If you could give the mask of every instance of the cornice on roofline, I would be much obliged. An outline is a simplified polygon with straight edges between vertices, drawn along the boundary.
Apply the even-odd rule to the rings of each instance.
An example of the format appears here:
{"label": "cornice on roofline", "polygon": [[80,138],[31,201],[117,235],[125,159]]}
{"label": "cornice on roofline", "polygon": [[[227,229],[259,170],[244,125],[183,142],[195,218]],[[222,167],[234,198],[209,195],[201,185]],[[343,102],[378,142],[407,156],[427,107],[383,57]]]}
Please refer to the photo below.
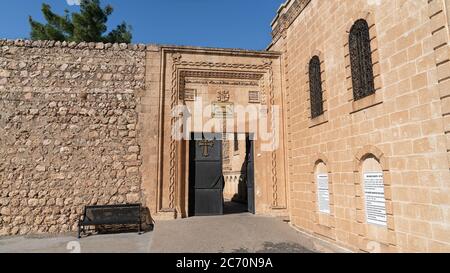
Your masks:
{"label": "cornice on roofline", "polygon": [[285,34],[287,29],[295,20],[307,6],[312,0],[288,0],[283,4],[282,4],[278,10],[277,15],[272,23],[272,35],[273,39],[272,44],[277,42],[279,38]]}

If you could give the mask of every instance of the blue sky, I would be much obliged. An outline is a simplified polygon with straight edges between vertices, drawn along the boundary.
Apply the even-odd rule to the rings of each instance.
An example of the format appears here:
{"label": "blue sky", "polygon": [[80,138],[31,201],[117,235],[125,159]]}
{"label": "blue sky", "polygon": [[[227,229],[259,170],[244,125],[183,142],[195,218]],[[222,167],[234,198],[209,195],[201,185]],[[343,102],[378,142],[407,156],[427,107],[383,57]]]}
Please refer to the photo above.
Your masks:
{"label": "blue sky", "polygon": [[[200,46],[255,49],[265,49],[270,42],[270,24],[275,15],[278,8],[285,0],[102,0],[103,4],[111,4],[115,10],[109,21],[109,26],[113,27],[124,20],[133,26],[133,43],[153,43]],[[4,1],[0,13],[0,38],[7,38],[12,39],[29,37],[28,14],[38,21],[44,21],[40,11],[42,3],[49,3],[55,11],[62,14],[64,9],[77,10],[77,6],[69,6],[66,0],[22,0]]]}

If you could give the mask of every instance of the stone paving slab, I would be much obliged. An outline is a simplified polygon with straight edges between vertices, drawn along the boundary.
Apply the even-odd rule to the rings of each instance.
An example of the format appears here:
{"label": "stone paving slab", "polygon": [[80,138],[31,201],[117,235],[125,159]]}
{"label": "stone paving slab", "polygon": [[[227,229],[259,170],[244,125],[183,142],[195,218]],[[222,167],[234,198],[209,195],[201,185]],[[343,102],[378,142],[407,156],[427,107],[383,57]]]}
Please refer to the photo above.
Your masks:
{"label": "stone paving slab", "polygon": [[319,251],[313,241],[303,236],[288,224],[277,218],[255,216],[250,214],[236,214],[216,217],[198,217],[169,221],[160,222],[155,226],[154,235],[151,245],[151,252],[158,253],[261,253],[309,253]]}

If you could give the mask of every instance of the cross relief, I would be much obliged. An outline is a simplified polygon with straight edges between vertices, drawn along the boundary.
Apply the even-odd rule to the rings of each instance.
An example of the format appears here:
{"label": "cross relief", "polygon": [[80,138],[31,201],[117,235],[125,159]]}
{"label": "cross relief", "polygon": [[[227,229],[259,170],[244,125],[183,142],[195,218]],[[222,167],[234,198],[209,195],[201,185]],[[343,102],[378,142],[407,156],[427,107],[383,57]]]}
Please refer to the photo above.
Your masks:
{"label": "cross relief", "polygon": [[208,140],[203,140],[199,141],[199,147],[203,148],[202,149],[202,153],[203,157],[209,157],[209,149],[214,147],[214,141]]}

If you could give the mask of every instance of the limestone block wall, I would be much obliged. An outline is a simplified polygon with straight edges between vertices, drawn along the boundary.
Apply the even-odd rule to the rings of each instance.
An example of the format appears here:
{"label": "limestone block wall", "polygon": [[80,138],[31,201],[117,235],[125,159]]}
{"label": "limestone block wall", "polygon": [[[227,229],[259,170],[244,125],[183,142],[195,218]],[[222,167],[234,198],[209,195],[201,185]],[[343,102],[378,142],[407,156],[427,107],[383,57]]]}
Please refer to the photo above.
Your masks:
{"label": "limestone block wall", "polygon": [[[314,0],[290,0],[274,26],[274,42],[270,50],[282,51],[285,83],[288,159],[288,176],[290,188],[290,209],[293,226],[359,251],[445,252],[450,250],[450,179],[448,149],[448,80],[449,62],[447,17],[443,0],[380,0],[376,1],[362,0],[328,1]],[[353,101],[348,42],[350,28],[357,19],[365,19],[369,24],[376,94],[360,101]],[[387,227],[377,227],[366,222],[362,176],[363,171],[379,171],[383,173],[387,218]],[[318,119],[311,119],[309,85],[307,65],[313,55],[320,56],[323,82],[325,114]],[[317,182],[315,178],[317,170],[329,176],[330,198],[330,214],[319,213],[317,205]]]}
{"label": "limestone block wall", "polygon": [[67,232],[75,230],[78,219],[85,205],[138,202],[142,200],[140,167],[141,155],[138,139],[138,119],[137,106],[139,102],[138,93],[145,88],[145,46],[132,45],[13,41],[0,40],[0,235],[6,235]]}

